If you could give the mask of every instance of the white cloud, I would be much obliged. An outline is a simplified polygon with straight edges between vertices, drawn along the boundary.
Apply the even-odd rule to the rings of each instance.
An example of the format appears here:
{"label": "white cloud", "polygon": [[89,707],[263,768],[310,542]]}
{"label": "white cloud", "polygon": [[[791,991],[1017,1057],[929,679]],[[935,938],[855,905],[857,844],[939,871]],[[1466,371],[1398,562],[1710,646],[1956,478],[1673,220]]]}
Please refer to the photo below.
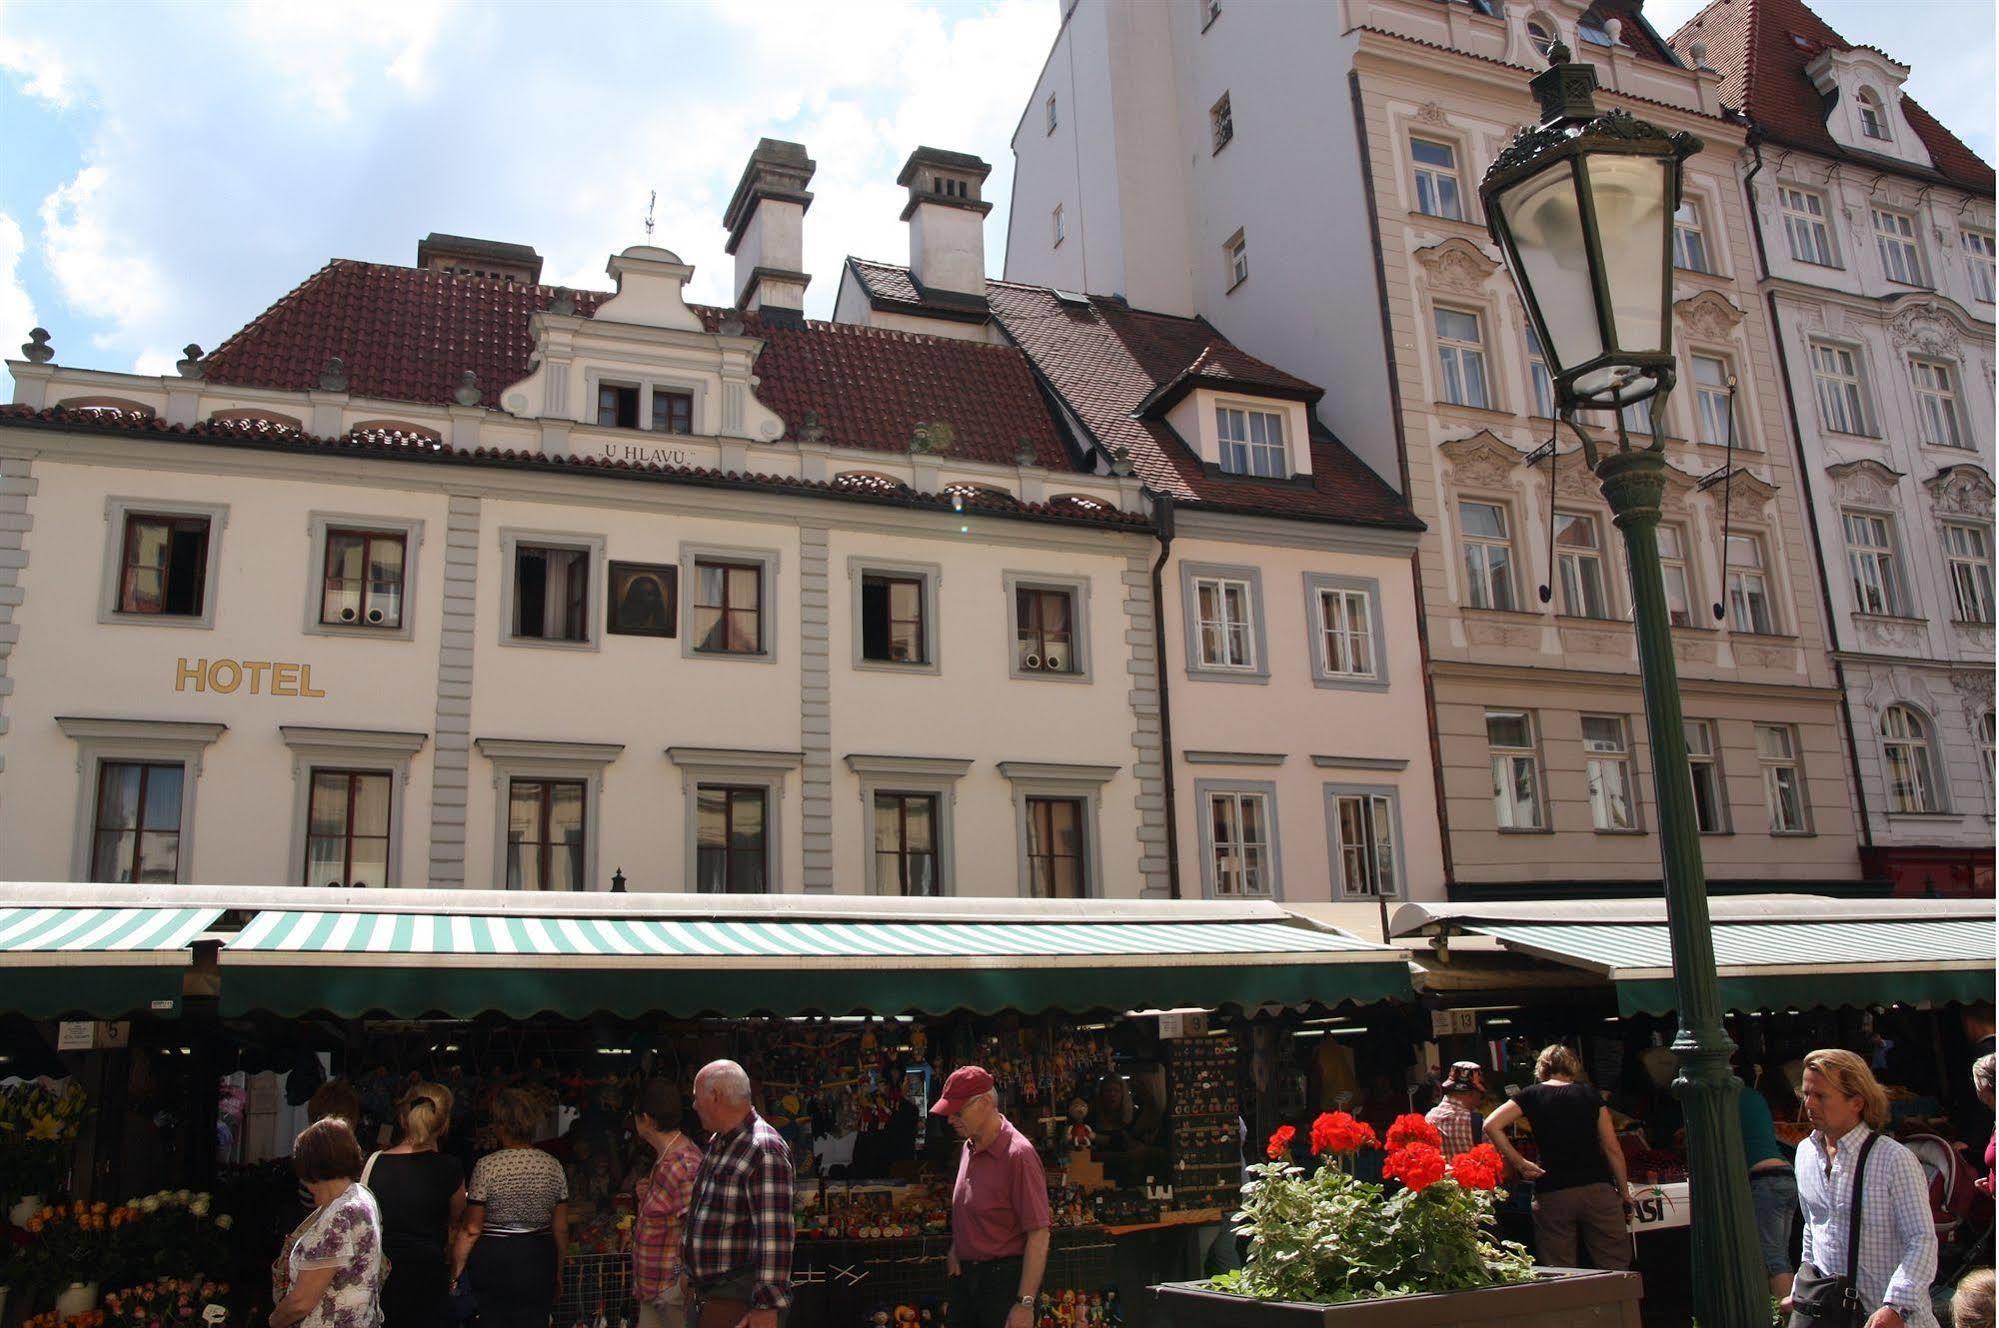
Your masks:
{"label": "white cloud", "polygon": [[49,44],[21,35],[18,13],[10,22],[6,10],[0,7],[0,71],[15,77],[25,94],[61,111],[72,106],[74,91],[68,68]]}
{"label": "white cloud", "polygon": [[[44,234],[44,257],[68,304],[90,316],[123,325],[146,322],[162,307],[162,281],[149,259],[135,248],[136,234],[113,223],[107,224],[108,201],[103,192],[110,176],[102,166],[89,166],[42,201],[40,213]],[[97,338],[99,345],[110,344],[111,334]]]}
{"label": "white cloud", "polygon": [[[26,247],[25,237],[19,224],[5,213],[0,213],[0,359],[12,358],[19,354],[15,337],[25,343],[29,332],[38,325],[33,300],[21,282],[19,264]],[[11,399],[11,378],[0,364],[0,382],[6,383],[5,399]]]}
{"label": "white cloud", "polygon": [[426,91],[429,58],[457,0],[347,0],[335,5],[296,3],[292,0],[253,0],[239,11],[242,33],[255,57],[263,59],[291,94],[304,97],[318,112],[340,121],[352,115],[355,88],[385,78],[407,94]]}

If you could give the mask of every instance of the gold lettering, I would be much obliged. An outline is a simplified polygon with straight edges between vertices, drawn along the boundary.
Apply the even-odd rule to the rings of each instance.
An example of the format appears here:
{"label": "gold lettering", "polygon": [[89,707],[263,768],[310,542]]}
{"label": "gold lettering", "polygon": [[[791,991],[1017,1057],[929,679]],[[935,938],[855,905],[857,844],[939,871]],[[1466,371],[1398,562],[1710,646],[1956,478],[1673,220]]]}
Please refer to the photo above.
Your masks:
{"label": "gold lettering", "polygon": [[253,695],[261,694],[261,685],[264,672],[272,668],[272,664],[267,661],[243,661],[243,667],[249,674],[249,692]]}
{"label": "gold lettering", "polygon": [[270,691],[273,696],[298,696],[298,677],[300,666],[296,664],[278,662],[271,665],[272,670]]}
{"label": "gold lettering", "polygon": [[180,692],[185,691],[188,683],[192,681],[195,691],[199,692],[205,689],[204,674],[207,664],[207,659],[197,659],[191,667],[189,661],[185,657],[178,659],[175,683],[175,691]]}
{"label": "gold lettering", "polygon": [[[242,679],[242,667],[236,660],[222,659],[214,662],[209,668],[207,681],[210,689],[218,693],[232,693],[240,686]],[[223,681],[223,670],[228,669],[228,681],[226,686]]]}
{"label": "gold lettering", "polygon": [[313,688],[311,683],[310,664],[303,664],[299,666],[301,673],[301,680],[299,686],[299,696],[309,698],[321,698],[325,696],[325,691]]}

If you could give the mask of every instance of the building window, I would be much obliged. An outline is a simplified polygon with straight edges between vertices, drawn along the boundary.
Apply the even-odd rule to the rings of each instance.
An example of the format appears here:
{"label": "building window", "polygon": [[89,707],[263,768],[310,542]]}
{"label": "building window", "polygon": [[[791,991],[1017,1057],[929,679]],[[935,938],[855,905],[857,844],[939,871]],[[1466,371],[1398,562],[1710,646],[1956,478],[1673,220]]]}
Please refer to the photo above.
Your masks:
{"label": "building window", "polygon": [[1768,587],[1763,544],[1758,537],[1750,535],[1729,535],[1725,552],[1726,585],[1733,631],[1752,634],[1772,634],[1775,630]]}
{"label": "building window", "polygon": [[124,517],[123,550],[116,611],[123,614],[202,619],[207,615],[211,521],[207,516],[151,514],[130,511]]}
{"label": "building window", "polygon": [[687,393],[656,390],[652,392],[651,427],[653,431],[677,434],[692,434],[692,395]]}
{"label": "building window", "polygon": [[1655,397],[1624,405],[1620,411],[1620,419],[1625,430],[1630,434],[1650,436],[1655,432],[1652,411],[1655,404],[1663,404]]}
{"label": "building window", "polygon": [[1690,627],[1694,625],[1689,569],[1686,558],[1684,533],[1680,527],[1662,523],[1658,529],[1658,540],[1669,619],[1673,626]]}
{"label": "building window", "polygon": [[585,643],[589,641],[589,589],[591,553],[588,549],[564,548],[521,543],[515,546],[511,632],[514,638]]}
{"label": "building window", "polygon": [[1583,744],[1587,759],[1587,780],[1594,827],[1599,830],[1628,831],[1636,829],[1630,754],[1624,719],[1614,716],[1586,716],[1582,717]]}
{"label": "building window", "polygon": [[1052,134],[1058,125],[1057,97],[1055,93],[1050,93],[1046,99],[1045,106],[1046,133]]}
{"label": "building window", "polygon": [[1337,897],[1364,898],[1393,897],[1399,893],[1399,848],[1396,810],[1392,796],[1388,793],[1335,790],[1330,793],[1334,864],[1337,871]]}
{"label": "building window", "polygon": [[1577,28],[1579,39],[1584,43],[1609,48],[1619,44],[1612,39],[1601,18],[1586,13],[1578,22]]}
{"label": "building window", "polygon": [[1249,274],[1246,239],[1243,231],[1239,230],[1225,243],[1225,252],[1231,290],[1246,280]]}
{"label": "building window", "polygon": [[1868,137],[1889,142],[1891,137],[1883,110],[1877,96],[1870,90],[1862,90],[1858,95],[1857,102],[1862,131]]}
{"label": "building window", "polygon": [[1372,625],[1371,597],[1367,591],[1356,589],[1321,589],[1318,593],[1321,635],[1321,668],[1328,676],[1373,677],[1377,674]]}
{"label": "building window", "polygon": [[397,629],[402,623],[406,537],[399,533],[342,529],[327,530],[320,621],[323,625],[355,626],[386,629]]}
{"label": "building window", "polygon": [[601,383],[598,390],[597,423],[601,426],[637,429],[638,425],[639,387]]}
{"label": "building window", "polygon": [[1791,256],[1794,260],[1824,266],[1837,266],[1826,220],[1825,202],[1822,195],[1790,186],[1780,185],[1778,189],[1780,208]]}
{"label": "building window", "polygon": [[1919,431],[1922,442],[1938,446],[1965,447],[1967,443],[1961,425],[1953,369],[1948,363],[1913,358],[1910,363],[1918,410]]}
{"label": "building window", "polygon": [[1065,226],[1064,209],[1062,205],[1057,204],[1051,213],[1053,246],[1058,246],[1064,241],[1066,234]]}
{"label": "building window", "polygon": [[730,654],[760,654],[765,652],[762,615],[764,566],[697,559],[694,564],[693,649],[705,653]]}
{"label": "building window", "polygon": [[1080,671],[1075,639],[1074,591],[1062,589],[1022,586],[1015,589],[1015,672],[1027,674],[1043,673],[1072,674]]}
{"label": "building window", "polygon": [[1727,362],[1717,357],[1697,354],[1691,357],[1695,393],[1697,432],[1696,441],[1719,446],[1729,442],[1732,402],[1731,383],[1732,373]]}
{"label": "building window", "polygon": [[1218,406],[1216,410],[1221,468],[1224,473],[1281,479],[1288,474],[1283,415],[1277,413]]}
{"label": "building window", "polygon": [[1453,220],[1464,219],[1454,147],[1449,144],[1413,136],[1410,141],[1412,159],[1414,164],[1418,212],[1423,214]]}
{"label": "building window", "polygon": [[1081,799],[1030,797],[1026,799],[1028,880],[1030,897],[1045,899],[1079,899],[1089,896],[1086,882],[1085,805]]}
{"label": "building window", "polygon": [[1269,897],[1272,893],[1272,844],[1268,793],[1242,791],[1210,791],[1207,802],[1211,854],[1210,863],[1214,894],[1219,897]]}
{"label": "building window", "polygon": [[1951,523],[1942,526],[1944,545],[1953,596],[1955,618],[1960,623],[1994,623],[1994,575],[1988,531],[1982,527]]}
{"label": "building window", "polygon": [[873,798],[873,822],[877,888],[883,893],[912,897],[929,897],[939,895],[937,815],[937,795],[878,791]]}
{"label": "building window", "polygon": [[1443,399],[1450,404],[1490,409],[1491,402],[1487,388],[1480,320],[1478,314],[1439,307],[1434,312]]}
{"label": "building window", "polygon": [[587,888],[585,868],[586,784],[582,781],[543,779],[512,779],[508,781],[509,807],[506,843],[505,889],[533,891],[579,891]]}
{"label": "building window", "polygon": [[1872,208],[1873,222],[1877,243],[1886,276],[1897,283],[1911,285],[1923,285],[1923,270],[1915,220],[1910,215]]}
{"label": "building window", "polygon": [[768,791],[764,786],[744,787],[703,784],[697,788],[696,889],[702,893],[767,893],[769,886],[768,841]]}
{"label": "building window", "polygon": [[1995,236],[1988,232],[1965,230],[1960,232],[1961,247],[1966,255],[1974,295],[1977,300],[1990,303],[1995,299]]}
{"label": "building window", "polygon": [[1215,576],[1195,576],[1193,586],[1197,609],[1198,663],[1201,668],[1253,670],[1257,667],[1256,636],[1253,619],[1251,584],[1245,580]]}
{"label": "building window", "polygon": [[1867,433],[1869,419],[1860,371],[1854,350],[1843,346],[1814,342],[1811,347],[1813,373],[1824,426],[1830,431],[1853,434]]}
{"label": "building window", "polygon": [[1725,834],[1727,807],[1712,722],[1702,720],[1685,720],[1684,727],[1698,832],[1705,834]]}
{"label": "building window", "polygon": [[1538,20],[1530,20],[1526,28],[1531,44],[1546,59],[1557,39],[1550,26]]}
{"label": "building window", "polygon": [[1805,833],[1809,831],[1808,810],[1794,729],[1786,725],[1757,725],[1756,730],[1771,832],[1781,834]]}
{"label": "building window", "polygon": [[1999,717],[1989,710],[1981,719],[1978,726],[1978,738],[1983,770],[1988,782],[1988,791],[1995,791],[1995,775],[1999,775],[1999,767],[1995,767],[1995,737],[1999,737]]}
{"label": "building window", "polygon": [[926,625],[925,585],[924,578],[883,574],[864,575],[861,585],[861,620],[862,658],[870,662],[923,665],[929,662]]}
{"label": "building window", "polygon": [[1857,612],[1870,614],[1900,616],[1908,611],[1902,592],[1890,521],[1886,516],[1848,511],[1842,513],[1849,568]]}
{"label": "building window", "polygon": [[101,883],[174,883],[179,877],[185,766],[182,762],[103,762],[98,765],[98,784],[92,828],[90,880]]}
{"label": "building window", "polygon": [[1543,822],[1538,787],[1538,765],[1534,745],[1532,719],[1526,712],[1488,710],[1485,715],[1490,757],[1492,788],[1497,823],[1500,829],[1541,829]]}
{"label": "building window", "polygon": [[1674,248],[1675,266],[1681,269],[1703,274],[1712,272],[1709,262],[1700,203],[1686,198],[1674,215]]}
{"label": "building window", "polygon": [[1890,705],[1884,712],[1881,723],[1889,787],[1889,811],[1899,813],[1933,813],[1939,810],[1927,722],[1909,706]]}
{"label": "building window", "polygon": [[1553,419],[1555,410],[1555,397],[1553,380],[1547,365],[1545,354],[1533,327],[1529,325],[1526,329],[1526,336],[1534,410],[1537,417]]}
{"label": "building window", "polygon": [[1572,617],[1607,618],[1609,614],[1597,522],[1589,516],[1558,512],[1555,516],[1555,541],[1562,612]]}
{"label": "building window", "polygon": [[1230,96],[1226,92],[1210,110],[1211,125],[1212,151],[1217,153],[1233,139],[1233,129]]}
{"label": "building window", "polygon": [[302,884],[311,887],[380,887],[389,884],[390,834],[392,775],[388,772],[314,769],[311,773]]}
{"label": "building window", "polygon": [[1516,605],[1511,569],[1510,536],[1506,508],[1494,503],[1465,501],[1458,505],[1464,552],[1468,602],[1475,608],[1513,610]]}

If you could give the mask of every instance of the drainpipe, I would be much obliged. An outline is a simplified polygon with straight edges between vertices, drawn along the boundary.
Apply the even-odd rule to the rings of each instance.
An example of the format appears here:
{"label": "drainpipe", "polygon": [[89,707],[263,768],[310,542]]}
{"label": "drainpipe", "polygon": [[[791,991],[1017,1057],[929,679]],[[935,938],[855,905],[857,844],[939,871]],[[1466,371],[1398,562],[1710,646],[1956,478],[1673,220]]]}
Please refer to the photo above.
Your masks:
{"label": "drainpipe", "polygon": [[[1766,289],[1764,295],[1777,362],[1784,387],[1783,397],[1794,444],[1804,511],[1814,548],[1814,560],[1831,650],[1830,659],[1838,691],[1844,743],[1858,816],[1861,846],[1872,849],[1872,828],[1857,750],[1858,738],[1840,651],[1839,631],[1813,490],[1790,365],[1775,293]],[[1749,215],[1755,240],[1759,282],[1768,285],[1770,275],[1754,180],[1764,167],[1759,134],[1752,126],[1748,139],[1756,164],[1743,176]]]}
{"label": "drainpipe", "polygon": [[1165,604],[1162,578],[1174,535],[1174,501],[1170,493],[1158,493],[1153,509],[1154,529],[1160,550],[1151,570],[1151,587],[1154,615],[1155,664],[1160,710],[1161,758],[1167,852],[1166,856],[1170,897],[1177,902],[1182,898],[1177,831],[1177,809],[1170,695],[1170,684],[1165,625]]}

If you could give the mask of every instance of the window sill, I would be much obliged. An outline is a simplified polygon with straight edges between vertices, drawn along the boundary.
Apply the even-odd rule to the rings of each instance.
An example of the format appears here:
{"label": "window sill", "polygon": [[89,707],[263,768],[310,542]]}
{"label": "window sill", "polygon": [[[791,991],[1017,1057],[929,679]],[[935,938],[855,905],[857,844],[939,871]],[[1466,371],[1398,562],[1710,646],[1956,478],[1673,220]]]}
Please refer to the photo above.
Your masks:
{"label": "window sill", "polygon": [[1951,618],[1950,622],[1953,627],[1969,630],[1979,629],[1992,630],[1995,626],[1994,620],[1968,620],[1956,618]]}
{"label": "window sill", "polygon": [[1669,624],[1671,630],[1675,633],[1694,633],[1704,636],[1716,636],[1720,631],[1719,626],[1709,627],[1692,624]]}
{"label": "window sill", "polygon": [[1630,619],[1617,616],[1572,615],[1557,613],[1555,619],[1558,626],[1565,627],[1595,628],[1632,625]]}
{"label": "window sill", "polygon": [[1794,634],[1741,632],[1730,630],[1729,634],[1730,640],[1739,640],[1750,644],[1765,643],[1797,644],[1800,638]]}
{"label": "window sill", "polygon": [[1680,267],[1676,265],[1673,270],[1674,276],[1698,279],[1702,281],[1727,285],[1732,284],[1732,279],[1725,273],[1715,271]]}
{"label": "window sill", "polygon": [[1466,617],[1487,618],[1498,621],[1506,620],[1544,622],[1546,616],[1538,611],[1499,608],[1466,604],[1460,606],[1460,615]]}
{"label": "window sill", "polygon": [[1732,837],[1735,832],[1731,829],[1722,829],[1718,830],[1702,830],[1697,832],[1702,838],[1721,837]]}
{"label": "window sill", "polygon": [[1440,398],[1432,400],[1433,409],[1441,415],[1460,414],[1478,422],[1501,421],[1512,421],[1518,418],[1512,411],[1490,407],[1484,407],[1459,403]]}
{"label": "window sill", "polygon": [[398,627],[372,627],[364,625],[352,625],[334,624],[313,621],[305,624],[302,630],[307,635],[392,642],[407,642],[413,639],[413,625],[408,623]]}
{"label": "window sill", "polygon": [[1822,262],[1812,259],[1799,258],[1792,254],[1791,261],[1800,265],[1813,267],[1833,271],[1846,271],[1843,264],[1835,262]]}
{"label": "window sill", "polygon": [[1190,665],[1185,673],[1189,681],[1197,681],[1260,685],[1267,685],[1271,677],[1268,670],[1242,669],[1234,670],[1194,665]]}
{"label": "window sill", "polygon": [[1502,835],[1517,835],[1524,836],[1551,835],[1555,833],[1552,828],[1542,827],[1514,827],[1496,826],[1495,831]]}
{"label": "window sill", "polygon": [[1946,812],[1887,812],[1883,814],[1892,822],[1951,824],[1960,823],[1964,820],[1963,814]]}
{"label": "window sill", "polygon": [[1935,451],[1946,453],[1959,453],[1977,457],[1977,448],[1968,445],[1938,442],[1925,439],[1919,441],[1922,447]]}
{"label": "window sill", "polygon": [[1213,147],[1211,151],[1211,158],[1218,155],[1233,142],[1233,134],[1231,136]]}
{"label": "window sill", "polygon": [[1636,838],[1643,838],[1648,836],[1650,832],[1643,829],[1615,829],[1598,827],[1593,830],[1594,835],[1605,837]]}
{"label": "window sill", "polygon": [[499,641],[500,646],[573,652],[593,652],[600,649],[596,641],[578,641],[559,639],[520,637],[505,634]]}
{"label": "window sill", "polygon": [[1249,277],[1245,276],[1231,283],[1225,290],[1225,296],[1234,294],[1234,292],[1246,283]]}
{"label": "window sill", "polygon": [[1077,684],[1089,684],[1092,680],[1090,674],[1078,672],[1045,671],[1041,670],[1027,671],[1016,667],[1009,670],[1009,680]]}
{"label": "window sill", "polygon": [[1886,442],[1884,436],[1878,432],[1866,431],[1843,430],[1829,425],[1822,425],[1825,433],[1847,438],[1853,438],[1879,442]]}
{"label": "window sill", "polygon": [[1384,677],[1376,676],[1314,674],[1313,682],[1317,689],[1330,690],[1385,692],[1390,689],[1390,681]]}
{"label": "window sill", "polygon": [[1856,622],[1875,623],[1885,625],[1926,627],[1930,621],[1926,618],[1899,614],[1889,614],[1855,611],[1851,615]]}
{"label": "window sill", "polygon": [[99,621],[103,624],[162,627],[178,629],[213,630],[212,617],[183,615],[130,613],[111,611],[100,615]]}
{"label": "window sill", "polygon": [[1816,831],[1808,829],[1804,830],[1773,830],[1769,831],[1771,838],[1786,839],[1812,839],[1817,837]]}
{"label": "window sill", "polygon": [[1412,208],[1408,214],[1411,221],[1418,224],[1433,224],[1462,229],[1462,233],[1468,238],[1472,238],[1481,243],[1489,242],[1489,234],[1484,223],[1465,218],[1454,218],[1437,214],[1431,214]]}
{"label": "window sill", "polygon": [[699,660],[769,664],[777,662],[775,654],[768,651],[746,652],[707,650],[691,648],[684,653],[686,658]]}
{"label": "window sill", "polygon": [[941,672],[939,664],[934,663],[902,662],[862,659],[856,659],[851,666],[857,671],[893,674],[937,676]]}

